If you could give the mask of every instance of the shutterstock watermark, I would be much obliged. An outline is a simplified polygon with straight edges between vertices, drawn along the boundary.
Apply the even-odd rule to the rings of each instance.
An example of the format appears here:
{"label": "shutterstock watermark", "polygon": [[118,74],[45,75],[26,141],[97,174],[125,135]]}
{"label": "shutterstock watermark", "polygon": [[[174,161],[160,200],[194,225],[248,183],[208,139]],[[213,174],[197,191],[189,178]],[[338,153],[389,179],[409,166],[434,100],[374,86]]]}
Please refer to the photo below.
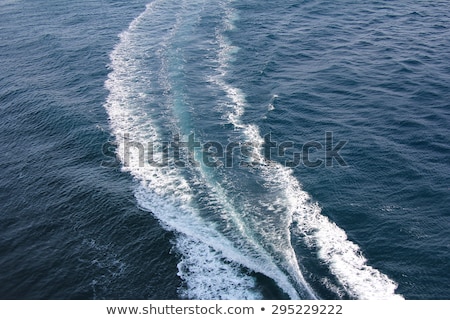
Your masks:
{"label": "shutterstock watermark", "polygon": [[[290,168],[295,168],[301,166],[311,168],[341,166],[348,166],[340,152],[349,141],[343,140],[335,142],[332,132],[326,132],[323,141],[308,141],[302,144],[291,141],[278,142],[273,140],[270,133],[263,136],[262,140],[257,142],[247,141],[235,141],[225,144],[215,141],[209,141],[205,143],[197,142],[194,133],[184,138],[177,134],[169,141],[148,141],[144,142],[133,140],[128,133],[124,134],[121,141],[104,143],[102,147],[103,155],[109,159],[101,162],[102,167],[143,167],[147,166],[160,167],[174,166],[182,168],[189,167],[197,167],[203,165],[207,167],[220,167],[231,168],[235,166],[255,167],[271,165],[275,162]],[[117,157],[118,152],[123,157],[121,162]]]}

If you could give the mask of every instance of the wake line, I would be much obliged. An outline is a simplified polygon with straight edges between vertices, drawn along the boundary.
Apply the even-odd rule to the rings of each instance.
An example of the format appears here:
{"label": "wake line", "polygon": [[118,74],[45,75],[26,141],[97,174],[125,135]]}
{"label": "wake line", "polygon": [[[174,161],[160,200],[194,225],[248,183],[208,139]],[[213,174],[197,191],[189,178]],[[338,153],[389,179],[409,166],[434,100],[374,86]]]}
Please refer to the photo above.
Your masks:
{"label": "wake line", "polygon": [[[272,278],[295,300],[299,297],[295,289],[290,285],[289,281],[285,276],[272,261],[272,257],[269,256],[265,250],[254,238],[251,231],[246,224],[241,221],[240,216],[233,205],[230,205],[231,199],[220,184],[211,184],[212,178],[203,166],[194,170],[201,178],[199,184],[208,188],[209,191],[207,195],[208,203],[215,203],[215,212],[219,213],[222,219],[235,226],[235,230],[239,236],[235,235],[229,235],[227,236],[235,241],[227,245],[232,247],[234,242],[240,243],[243,239],[245,243],[239,245],[240,254],[249,257],[255,261],[243,259],[234,254],[228,254],[226,249],[214,242],[204,240],[204,242],[219,250],[226,256],[253,270],[264,274]],[[163,75],[166,90],[172,92],[172,109],[178,123],[177,127],[181,129],[185,136],[192,131],[185,119],[190,115],[182,111],[184,96],[182,89],[176,89],[184,84],[182,77],[179,73],[179,57],[175,58],[172,51],[177,51],[178,47],[176,46],[166,53],[167,58],[162,55],[164,68]],[[193,25],[183,24],[183,32],[188,34]],[[312,294],[308,294],[309,299],[315,296]],[[179,37],[186,37],[187,35],[180,34]],[[173,83],[177,88],[172,87]],[[266,266],[261,269],[261,265]]]}
{"label": "wake line", "polygon": [[[132,155],[129,160],[131,166],[122,169],[130,171],[141,183],[135,194],[141,207],[152,212],[167,229],[175,231],[188,237],[178,236],[176,246],[185,257],[179,266],[181,276],[188,284],[188,297],[193,298],[253,298],[262,298],[256,289],[253,277],[242,274],[242,270],[232,263],[226,263],[222,259],[230,260],[273,278],[279,283],[292,298],[297,299],[298,295],[284,275],[261,252],[256,254],[244,248],[236,249],[234,244],[215,230],[214,224],[203,220],[198,214],[193,198],[195,193],[190,184],[176,167],[159,168],[132,166],[140,160]],[[119,144],[118,155],[123,161],[124,155],[122,147],[124,133],[131,132],[133,141],[159,141],[161,128],[146,117],[146,111],[141,107],[154,103],[154,99],[146,93],[151,89],[158,90],[159,86],[147,78],[151,73],[146,74],[142,57],[146,47],[141,45],[142,35],[140,31],[143,27],[142,22],[158,11],[159,2],[155,1],[148,5],[145,11],[132,22],[129,28],[120,35],[120,41],[111,54],[111,64],[112,70],[105,84],[110,92],[105,105],[110,117],[112,130]],[[200,290],[195,278],[199,278],[200,272],[193,271],[197,266],[206,263],[218,270],[228,269],[227,278],[220,280],[230,284],[219,292],[211,292],[211,285]],[[212,253],[194,260],[195,248],[204,247],[206,243]],[[167,43],[180,21],[177,15],[174,28],[159,47],[167,48]],[[238,284],[240,288],[239,294],[230,289]],[[187,264],[189,272],[184,272]],[[161,70],[165,70],[163,61]],[[203,250],[203,254],[209,251]]]}
{"label": "wake line", "polygon": [[[141,46],[138,31],[147,17],[158,11],[159,2],[155,1],[146,6],[146,10],[131,23],[129,28],[120,35],[120,42],[111,54],[112,70],[106,83],[110,93],[107,100],[106,107],[110,116],[112,129],[119,142],[124,141],[120,137],[127,132],[132,132],[134,141],[153,141],[159,139],[158,126],[146,119],[142,106],[150,104],[153,99],[144,93],[151,87],[158,84],[148,82],[148,74],[142,74],[145,69],[140,57],[146,48]],[[141,207],[152,212],[161,222],[164,227],[187,235],[191,240],[187,241],[178,236],[176,246],[186,258],[190,256],[195,261],[194,256],[196,246],[199,242],[212,243],[211,238],[217,238],[216,242],[225,249],[229,249],[226,239],[221,239],[220,234],[212,234],[212,229],[201,220],[191,206],[193,194],[188,182],[181,176],[177,169],[171,168],[132,167],[127,169],[140,181],[141,186],[136,190],[135,195]],[[188,260],[180,263],[180,276],[185,279],[190,287],[188,297],[200,299],[260,298],[259,294],[251,289],[255,286],[253,279],[245,275],[241,276],[236,268],[232,266],[226,266],[219,261],[214,265],[209,263],[210,267],[220,270],[224,269],[228,270],[226,275],[230,278],[241,284],[239,295],[228,287],[222,288],[220,292],[203,289],[199,291],[194,277],[182,274],[183,266],[192,262]],[[175,17],[173,29],[159,46],[164,48],[169,40],[173,35],[180,21],[179,17]],[[217,260],[213,254],[205,254],[209,251],[202,250],[203,256],[199,256],[200,262]],[[123,162],[124,156],[119,147],[119,156]],[[130,162],[135,164],[137,159],[131,158]],[[238,253],[228,252],[231,256]],[[164,70],[164,65],[160,68]]]}
{"label": "wake line", "polygon": [[[180,276],[188,286],[182,294],[189,298],[206,299],[257,299],[262,297],[256,288],[254,278],[242,272],[241,265],[271,277],[292,299],[298,299],[300,294],[307,298],[314,298],[315,294],[304,279],[291,243],[290,227],[296,222],[298,232],[304,236],[307,245],[319,248],[319,258],[325,262],[344,288],[353,298],[393,298],[396,284],[377,270],[366,265],[366,260],[359,255],[359,248],[346,238],[345,232],[322,215],[318,206],[309,201],[309,195],[301,189],[291,170],[280,165],[264,166],[258,173],[265,181],[268,194],[277,195],[276,200],[265,203],[261,201],[257,208],[247,209],[254,205],[251,199],[246,199],[247,203],[236,205],[224,186],[214,183],[212,174],[203,167],[189,172],[194,181],[184,177],[185,171],[172,165],[161,168],[132,166],[140,160],[132,157],[127,168],[140,183],[135,195],[141,207],[153,213],[165,228],[174,231],[177,235],[175,247],[184,256],[178,267]],[[123,143],[122,135],[128,132],[133,135],[132,140],[137,142],[160,141],[165,132],[177,127],[186,135],[191,129],[186,121],[182,124],[167,123],[168,111],[179,119],[184,115],[182,108],[183,92],[171,85],[179,80],[173,65],[180,58],[168,59],[177,53],[174,41],[186,18],[190,27],[206,5],[205,1],[183,3],[156,0],[146,6],[146,10],[136,18],[120,36],[120,41],[111,54],[111,72],[105,84],[110,92],[105,105],[111,120],[111,128],[119,143]],[[242,118],[246,104],[245,95],[240,89],[227,83],[226,78],[228,74],[231,57],[237,50],[224,35],[224,31],[232,31],[236,13],[221,1],[222,8],[226,13],[223,22],[224,28],[217,31],[216,38],[219,45],[217,75],[210,77],[210,81],[217,84],[227,95],[230,102],[226,107],[225,118],[249,141],[263,143],[257,125],[243,123]],[[205,209],[198,201],[201,192],[205,192],[206,210],[211,206],[230,227],[234,234],[224,233],[215,222],[205,218],[200,212]],[[269,225],[264,216],[264,210],[279,218],[274,229]],[[263,162],[265,157],[256,151],[254,157]],[[258,232],[264,237],[259,240],[253,237],[252,232]],[[124,160],[123,148],[118,147],[119,157]],[[146,64],[146,59],[155,59],[155,63]],[[162,96],[155,96],[150,92],[163,92]],[[197,185],[202,185],[206,191],[198,191]],[[152,111],[153,118],[148,116],[148,110]],[[204,276],[204,272],[211,272],[210,276]],[[170,110],[161,110],[164,106]]]}
{"label": "wake line", "polygon": [[[223,33],[217,32],[216,37],[219,44],[220,50],[218,57],[219,62],[218,75],[209,79],[214,82],[224,90],[231,101],[231,105],[228,106],[229,111],[225,113],[225,118],[238,130],[244,132],[255,127],[254,125],[249,125],[243,124],[241,118],[245,111],[245,97],[240,89],[227,83],[225,79],[228,73],[228,67],[233,56],[239,49],[231,44],[231,43]],[[316,299],[317,297],[313,290],[305,280],[299,267],[290,239],[289,227],[291,223],[290,219],[284,221],[284,225],[278,227],[285,240],[279,243],[279,233],[271,234],[272,239],[265,239],[265,240],[279,245],[273,251],[283,257],[283,267],[290,276],[291,279],[300,286],[299,290],[302,291],[304,296],[309,299]],[[225,31],[230,31],[234,29],[234,21],[238,19],[232,9],[228,9],[223,22]],[[246,135],[246,140],[254,144],[258,144],[262,145],[263,140],[260,136],[254,135],[252,136]],[[260,161],[263,155],[254,151],[252,162],[256,159]],[[261,232],[267,236],[271,235],[267,231],[267,227],[262,226]]]}
{"label": "wake line", "polygon": [[[358,246],[347,239],[345,232],[321,214],[320,207],[310,201],[310,196],[302,190],[299,181],[294,178],[292,169],[287,168],[278,163],[274,165],[267,164],[261,151],[264,141],[256,124],[244,124],[242,119],[245,109],[246,102],[244,93],[239,89],[228,84],[223,78],[227,73],[227,68],[230,58],[238,49],[232,45],[228,39],[222,35],[217,35],[218,40],[222,49],[220,56],[221,63],[220,74],[214,81],[224,89],[232,103],[230,110],[226,113],[226,119],[238,130],[243,134],[247,141],[251,141],[255,147],[252,161],[256,160],[263,165],[258,169],[265,178],[273,192],[277,192],[283,195],[284,203],[288,203],[286,209],[289,213],[289,221],[285,227],[287,232],[294,221],[298,231],[306,240],[306,245],[311,248],[319,248],[318,257],[328,265],[329,269],[335,276],[350,296],[359,299],[402,299],[402,296],[395,294],[397,284],[379,271],[366,264],[367,260],[362,255]],[[291,272],[297,275],[298,279],[302,284],[306,284],[296,262],[291,264],[296,266]],[[291,260],[296,260],[294,252],[292,248],[288,253]],[[307,290],[312,294],[312,290],[306,285]],[[227,20],[226,25],[233,24]],[[265,204],[270,207],[273,204]]]}

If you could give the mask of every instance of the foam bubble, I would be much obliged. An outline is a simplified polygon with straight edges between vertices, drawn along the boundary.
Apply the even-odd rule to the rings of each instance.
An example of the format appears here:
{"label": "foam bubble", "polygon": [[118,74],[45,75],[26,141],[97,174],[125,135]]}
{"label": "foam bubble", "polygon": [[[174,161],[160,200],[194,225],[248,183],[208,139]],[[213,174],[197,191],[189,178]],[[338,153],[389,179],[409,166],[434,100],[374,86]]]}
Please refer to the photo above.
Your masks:
{"label": "foam bubble", "polygon": [[259,291],[254,277],[245,273],[240,265],[233,261],[227,260],[223,255],[204,243],[193,240],[185,236],[179,236],[176,241],[176,248],[183,256],[182,260],[178,265],[178,274],[186,283],[185,287],[180,289],[182,297],[190,299],[223,300],[250,300],[263,299],[262,295]]}

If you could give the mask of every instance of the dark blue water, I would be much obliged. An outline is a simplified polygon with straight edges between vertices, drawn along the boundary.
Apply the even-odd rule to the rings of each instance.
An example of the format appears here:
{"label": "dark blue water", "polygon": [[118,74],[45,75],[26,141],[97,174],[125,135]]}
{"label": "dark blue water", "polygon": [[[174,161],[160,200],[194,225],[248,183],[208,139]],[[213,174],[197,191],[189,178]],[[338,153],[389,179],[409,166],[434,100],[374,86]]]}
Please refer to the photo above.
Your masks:
{"label": "dark blue water", "polygon": [[[322,1],[199,1],[58,1],[0,1],[0,146],[2,153],[0,164],[0,299],[258,299],[307,298],[342,299],[449,299],[450,227],[450,145],[450,39],[448,2]],[[190,148],[189,136],[202,147]],[[271,149],[264,140],[270,133]]]}

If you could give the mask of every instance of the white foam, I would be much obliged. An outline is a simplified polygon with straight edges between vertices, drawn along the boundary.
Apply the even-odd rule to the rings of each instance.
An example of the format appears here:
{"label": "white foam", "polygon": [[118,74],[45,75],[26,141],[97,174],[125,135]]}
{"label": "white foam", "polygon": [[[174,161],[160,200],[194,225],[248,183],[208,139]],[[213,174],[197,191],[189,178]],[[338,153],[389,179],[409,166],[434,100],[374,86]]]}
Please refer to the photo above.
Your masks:
{"label": "white foam", "polygon": [[[182,259],[179,265],[179,274],[186,284],[186,290],[181,291],[185,297],[203,299],[260,299],[253,277],[242,272],[240,265],[271,277],[293,300],[300,297],[315,298],[314,293],[304,279],[290,241],[289,229],[293,221],[297,222],[299,232],[307,238],[307,245],[319,247],[319,258],[324,261],[348,293],[357,298],[378,298],[393,297],[396,284],[376,270],[366,265],[366,260],[360,255],[358,247],[347,239],[345,233],[320,213],[320,208],[309,201],[309,196],[304,192],[290,170],[279,165],[261,166],[260,174],[264,179],[265,185],[274,199],[255,208],[253,203],[233,204],[232,198],[221,185],[213,183],[204,169],[200,168],[191,172],[197,180],[186,180],[181,169],[173,165],[160,168],[148,165],[140,166],[137,153],[130,153],[129,166],[122,168],[130,173],[140,182],[135,194],[140,207],[153,213],[164,227],[175,232],[177,236],[175,248],[181,253]],[[120,35],[120,41],[111,54],[111,71],[105,85],[110,92],[105,106],[110,117],[111,127],[119,144],[118,156],[125,161],[123,135],[128,132],[131,141],[143,143],[161,140],[160,128],[146,112],[144,107],[152,103],[153,97],[147,93],[153,81],[158,81],[168,95],[172,90],[167,73],[166,51],[169,42],[183,23],[183,11],[191,18],[196,6],[205,2],[193,3],[193,9],[176,1],[156,1],[148,4],[145,11],[132,22],[129,28]],[[256,125],[244,124],[242,120],[246,103],[245,95],[241,90],[228,84],[226,78],[228,67],[238,49],[232,45],[224,35],[224,30],[233,30],[236,14],[223,2],[226,11],[223,30],[218,30],[216,36],[219,49],[217,76],[210,79],[225,91],[230,102],[224,106],[225,118],[255,146],[252,160],[264,164],[264,159],[258,148],[264,142]],[[207,204],[214,209],[233,233],[225,234],[215,221],[203,217],[196,201],[198,195],[197,184],[206,188]],[[161,64],[160,69],[150,70],[143,65],[143,57],[150,54],[148,46],[154,46],[154,56]],[[279,218],[273,231],[263,217],[264,207]],[[265,238],[259,240],[255,237],[253,227]],[[155,38],[149,37],[149,31]]]}
{"label": "white foam", "polygon": [[[265,164],[259,168],[266,181],[265,186],[277,193],[283,195],[281,207],[285,206],[289,213],[289,225],[294,221],[298,227],[298,231],[305,237],[307,246],[319,248],[319,258],[324,261],[350,296],[360,299],[380,299],[403,298],[395,293],[397,284],[382,273],[367,264],[367,260],[363,257],[359,247],[347,239],[345,232],[327,218],[321,214],[320,206],[311,202],[308,194],[302,190],[299,182],[294,177],[291,169],[283,167],[279,164],[265,163],[261,149],[257,146],[262,146],[263,140],[258,127],[253,124],[243,124],[242,117],[245,111],[246,102],[244,92],[228,84],[224,79],[227,74],[227,66],[233,60],[232,56],[237,50],[223,35],[219,35],[218,40],[222,49],[220,57],[221,66],[219,75],[214,81],[222,87],[231,101],[231,105],[228,109],[225,117],[239,130],[243,133],[245,138],[255,146],[252,160],[256,159]],[[291,247],[284,251],[289,263],[288,269],[293,277],[312,292],[304,280],[298,267],[298,263]],[[274,110],[272,102],[269,106],[269,110]],[[271,100],[274,101],[278,96],[274,95]],[[290,231],[287,225],[286,232]],[[337,288],[336,293],[341,294]],[[267,208],[272,204],[266,204]]]}
{"label": "white foam", "polygon": [[[312,248],[318,248],[318,258],[325,262],[349,295],[358,299],[388,299],[403,298],[395,293],[397,284],[378,270],[368,265],[367,260],[363,256],[359,247],[348,239],[346,233],[334,223],[321,214],[321,210],[318,204],[311,202],[308,194],[302,190],[299,181],[294,178],[292,170],[279,164],[267,166],[261,166],[260,170],[267,182],[266,186],[270,187],[273,191],[283,194],[283,198],[292,218],[292,222],[295,222],[299,232],[304,238],[308,246]],[[255,125],[245,125],[244,132],[250,141],[257,141],[261,144],[261,136]]]}
{"label": "white foam", "polygon": [[300,232],[306,239],[306,243],[311,247],[317,247],[319,258],[325,262],[349,295],[355,298],[362,299],[385,299],[402,298],[394,293],[398,285],[378,270],[368,265],[367,264],[367,259],[363,257],[359,247],[348,239],[345,232],[327,218],[320,214],[320,209],[317,204],[310,203],[307,195],[303,194],[303,196],[292,199],[294,193],[302,193],[299,189],[298,183],[294,181],[289,181],[289,192],[292,192],[290,199],[294,212],[293,220],[296,222]]}
{"label": "white foam", "polygon": [[[214,281],[217,287],[232,285],[244,279],[248,279],[240,274],[234,278],[228,278],[238,264],[246,267],[251,270],[264,274],[274,279],[292,299],[298,299],[299,297],[296,291],[285,274],[278,269],[269,256],[262,251],[256,251],[247,246],[238,247],[226,237],[217,230],[213,222],[207,222],[199,216],[193,206],[179,203],[176,199],[171,199],[166,196],[161,197],[149,190],[147,186],[143,185],[135,193],[141,207],[154,213],[155,215],[167,229],[175,231],[183,237],[177,245],[184,257],[179,267],[184,279],[193,285],[187,288],[198,288],[202,282],[204,288],[208,286]],[[217,268],[230,271],[222,276],[214,278],[206,277],[201,271],[201,265],[210,265],[213,274],[218,275]],[[208,247],[212,254],[205,254],[203,250],[190,248],[194,246]],[[205,293],[205,295],[217,295],[218,293]],[[182,268],[187,265],[190,272]],[[234,264],[223,263],[231,260]],[[196,292],[191,294],[201,298]],[[190,250],[184,250],[188,246]],[[184,240],[188,241],[183,244]]]}
{"label": "white foam", "polygon": [[[112,70],[105,84],[110,92],[105,106],[109,115],[112,129],[118,143],[118,155],[124,162],[125,158],[123,136],[128,132],[131,141],[141,143],[144,147],[148,141],[156,141],[160,139],[157,128],[143,112],[141,107],[151,103],[151,98],[144,93],[151,84],[148,79],[153,78],[151,74],[143,74],[144,69],[139,58],[146,48],[141,46],[138,30],[148,17],[156,11],[161,15],[164,8],[158,8],[159,2],[155,1],[146,6],[145,11],[132,22],[127,30],[121,33],[120,41],[111,54],[111,66]],[[130,171],[140,183],[140,187],[136,191],[136,198],[142,207],[153,212],[166,228],[186,234],[202,234],[206,237],[211,236],[211,230],[215,229],[204,224],[190,205],[192,196],[192,192],[188,183],[175,167],[167,167],[159,168],[147,165],[141,166],[136,152],[131,152],[129,164],[123,170]],[[201,246],[201,240],[184,240],[180,238],[177,247],[184,256],[180,266],[188,266],[189,275],[180,271],[180,275],[188,282],[188,286],[193,292],[187,291],[188,296],[202,298],[196,289],[201,287],[200,283],[206,279],[203,274],[194,271],[193,261],[204,266],[206,258],[219,271],[222,264],[223,258],[217,253],[212,259],[204,255],[201,250],[194,250],[196,245]],[[251,287],[249,277],[236,276],[233,272],[233,268],[228,265],[223,268],[228,268],[227,276],[231,279],[233,283],[243,281],[242,288]],[[227,279],[214,277],[216,282],[215,287],[226,286]],[[212,297],[220,295],[215,289],[214,293],[203,292],[204,297]],[[173,30],[166,36],[167,40],[174,34]],[[187,246],[182,243],[189,243],[189,250],[184,250]],[[174,30],[179,19],[174,17],[175,21]],[[246,294],[242,292],[236,297],[242,297]],[[155,53],[162,57],[161,50]],[[231,290],[228,290],[228,297],[231,298]],[[167,83],[163,83],[168,91]],[[210,283],[215,280],[207,279]],[[256,293],[253,297],[257,298]]]}
{"label": "white foam", "polygon": [[[321,210],[318,204],[311,202],[310,197],[302,188],[298,180],[294,178],[292,169],[279,165],[263,166],[260,170],[275,190],[282,190],[284,197],[289,205],[288,208],[292,216],[292,220],[298,227],[298,231],[306,238],[306,244],[312,247],[319,248],[319,258],[324,261],[350,296],[360,299],[381,299],[402,298],[394,292],[397,287],[396,283],[378,270],[368,265],[367,260],[363,256],[359,247],[348,239],[346,233],[334,223],[321,214]],[[250,140],[261,141],[261,136],[254,125],[248,125],[244,132]]]}
{"label": "white foam", "polygon": [[223,255],[212,248],[201,242],[193,240],[185,236],[179,236],[176,241],[176,249],[185,256],[178,265],[179,272],[178,275],[185,281],[186,286],[180,290],[182,297],[190,299],[223,300],[254,300],[263,298],[257,287],[255,279],[251,276],[244,273],[241,266],[235,262],[226,260]]}
{"label": "white foam", "polygon": [[[217,76],[209,79],[223,89],[230,101],[225,107],[225,118],[234,126],[236,130],[241,130],[253,147],[253,151],[249,161],[253,163],[264,163],[263,156],[258,149],[265,142],[259,133],[259,128],[255,125],[251,125],[243,124],[242,119],[245,109],[246,99],[244,93],[239,89],[227,83],[226,78],[229,66],[234,59],[233,55],[239,50],[237,47],[233,46],[223,33],[230,24],[230,17],[236,17],[229,8],[228,10],[229,14],[225,15],[224,22],[225,30],[220,30],[215,34],[220,48],[219,55],[219,66]],[[271,247],[272,254],[281,255],[281,259],[273,256],[273,258],[280,261],[280,267],[288,274],[290,279],[294,281],[298,290],[302,291],[303,297],[316,298],[316,295],[305,280],[301,272],[293,249],[291,245],[289,229],[290,221],[282,226],[278,226],[277,230],[281,230],[281,235],[276,232],[267,232],[267,228],[262,227],[257,230],[265,236],[266,246]],[[242,204],[245,215],[251,215],[250,212],[245,213],[245,204]],[[258,228],[258,222],[254,221],[253,226]]]}
{"label": "white foam", "polygon": [[[359,247],[347,239],[346,233],[326,217],[321,214],[321,209],[316,203],[312,203],[308,194],[302,190],[299,181],[294,178],[292,170],[281,165],[273,163],[269,166],[261,166],[260,170],[267,182],[266,186],[270,187],[275,192],[281,193],[292,218],[292,222],[296,223],[298,230],[305,238],[307,246],[319,248],[319,258],[324,261],[350,296],[360,299],[381,299],[402,298],[394,293],[398,285],[379,271],[366,264],[367,260],[363,257]],[[258,129],[255,125],[245,125],[243,132],[250,141],[256,141],[261,145],[262,139]]]}
{"label": "white foam", "polygon": [[[203,298],[223,297],[230,298],[261,298],[254,288],[253,278],[240,272],[239,264],[273,278],[294,299],[300,297],[284,273],[280,271],[267,254],[249,235],[245,225],[238,219],[237,214],[232,207],[227,206],[227,199],[220,187],[206,183],[210,189],[211,198],[209,203],[216,203],[221,215],[241,233],[234,236],[243,238],[243,246],[237,246],[217,230],[213,222],[203,219],[199,213],[190,184],[183,176],[179,168],[172,165],[160,168],[147,165],[147,153],[144,154],[144,166],[141,165],[138,152],[130,152],[128,164],[123,170],[131,172],[140,183],[135,193],[139,205],[144,209],[152,212],[166,229],[175,231],[178,236],[176,248],[184,256],[179,264],[180,275],[186,282],[187,290],[184,294],[190,297]],[[164,48],[181,22],[180,14],[172,19],[174,26],[159,45],[161,49],[155,53],[163,65],[156,75],[143,67],[143,53],[147,48],[142,45],[143,36],[141,31],[153,16],[158,17],[166,7],[160,6],[161,2],[156,1],[147,6],[146,10],[130,24],[130,28],[120,35],[120,41],[111,54],[111,71],[105,85],[110,92],[105,105],[109,115],[113,132],[119,144],[117,151],[121,160],[125,161],[124,140],[125,134],[129,133],[129,140],[146,146],[147,141],[161,141],[158,127],[147,114],[144,107],[152,103],[152,96],[145,94],[154,81],[161,81],[166,91],[171,92],[170,83],[164,74],[167,70]],[[209,266],[210,276],[205,276],[202,266]],[[238,283],[240,290],[232,289]],[[208,287],[213,289],[207,291],[201,291]],[[220,277],[221,270],[227,271]],[[204,251],[207,246],[210,254]]]}
{"label": "white foam", "polygon": [[274,96],[273,94],[269,104],[268,105],[268,111],[272,111],[275,110],[275,106],[274,105],[275,101],[278,97],[277,93],[276,95],[275,93]]}

